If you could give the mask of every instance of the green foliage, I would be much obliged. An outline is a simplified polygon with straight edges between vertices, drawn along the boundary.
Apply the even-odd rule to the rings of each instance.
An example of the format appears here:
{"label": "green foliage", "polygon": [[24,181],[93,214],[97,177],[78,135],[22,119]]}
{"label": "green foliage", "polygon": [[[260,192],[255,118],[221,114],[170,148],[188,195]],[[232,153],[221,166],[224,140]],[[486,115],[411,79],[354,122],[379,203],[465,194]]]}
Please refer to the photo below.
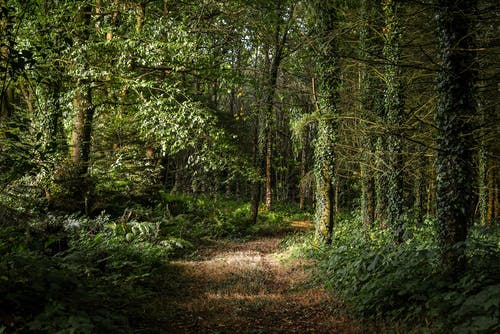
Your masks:
{"label": "green foliage", "polygon": [[148,301],[154,294],[166,259],[172,249],[152,242],[153,237],[147,224],[131,224],[130,231],[135,237],[129,239],[127,234],[115,233],[111,227],[113,223],[108,216],[102,215],[94,219],[84,219],[73,216],[63,217],[48,217],[47,221],[34,223],[30,226],[21,227],[5,227],[0,229],[1,276],[0,295],[0,322],[6,332],[73,333],[92,333],[109,331],[119,333],[131,333],[133,328],[146,326],[155,314],[154,310],[147,309]]}
{"label": "green foliage", "polygon": [[214,199],[203,196],[195,197],[180,195],[163,194],[163,203],[160,210],[166,213],[166,224],[163,230],[164,233],[194,242],[201,239],[212,238],[245,238],[263,235],[274,235],[282,233],[290,229],[289,222],[301,214],[297,208],[290,206],[278,205],[271,211],[264,211],[259,214],[257,224],[250,224],[250,210],[248,202],[229,200]]}
{"label": "green foliage", "polygon": [[136,330],[157,333],[162,310],[154,309],[154,296],[162,287],[161,283],[167,261],[171,256],[179,256],[192,251],[195,244],[206,238],[238,238],[261,235],[278,234],[288,230],[290,219],[303,219],[309,217],[293,206],[280,206],[274,211],[262,213],[256,226],[249,226],[249,208],[248,203],[200,197],[190,197],[163,193],[161,203],[155,208],[136,205],[124,211],[122,215],[115,218],[103,213],[94,218],[82,217],[75,215],[58,216],[50,214],[43,219],[34,220],[29,223],[3,224],[0,229],[0,327],[4,333],[31,332],[48,333],[130,333]]}
{"label": "green foliage", "polygon": [[498,306],[500,302],[500,283],[498,277],[500,258],[500,249],[497,236],[481,234],[477,230],[467,243],[469,264],[468,271],[458,282],[453,283],[442,276],[439,260],[439,249],[432,221],[427,221],[423,227],[411,229],[412,238],[397,246],[392,241],[392,233],[387,230],[365,231],[359,218],[339,222],[331,248],[325,251],[316,250],[311,253],[321,260],[319,279],[340,294],[343,295],[356,313],[370,319],[379,321],[384,319],[393,322],[402,322],[407,331],[428,326],[431,331],[448,332],[452,328],[455,333],[489,333],[497,331],[500,327]]}

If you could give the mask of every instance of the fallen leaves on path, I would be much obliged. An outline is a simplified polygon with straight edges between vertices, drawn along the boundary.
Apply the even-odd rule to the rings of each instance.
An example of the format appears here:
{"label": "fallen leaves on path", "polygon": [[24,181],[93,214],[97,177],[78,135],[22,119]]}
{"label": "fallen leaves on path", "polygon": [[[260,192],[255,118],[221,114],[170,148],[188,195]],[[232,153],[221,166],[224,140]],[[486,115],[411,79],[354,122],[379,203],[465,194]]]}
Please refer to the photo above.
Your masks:
{"label": "fallen leaves on path", "polygon": [[296,259],[283,262],[279,250],[280,238],[262,238],[257,240],[240,243],[234,242],[215,242],[202,248],[196,260],[179,260],[171,263],[171,271],[167,278],[168,292],[163,296],[161,302],[171,316],[165,324],[165,333],[360,333],[360,326],[342,312],[343,305],[323,288],[310,285],[305,262]]}

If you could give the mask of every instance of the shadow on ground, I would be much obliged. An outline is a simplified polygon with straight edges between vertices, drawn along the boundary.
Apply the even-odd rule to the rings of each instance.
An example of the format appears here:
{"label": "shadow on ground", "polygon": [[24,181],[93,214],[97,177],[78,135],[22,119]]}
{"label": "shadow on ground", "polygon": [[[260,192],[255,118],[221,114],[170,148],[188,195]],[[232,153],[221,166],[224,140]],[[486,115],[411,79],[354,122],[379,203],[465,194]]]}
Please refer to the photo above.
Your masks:
{"label": "shadow on ground", "polygon": [[[361,327],[343,312],[344,306],[324,289],[310,284],[307,269],[310,264],[298,259],[283,261],[283,254],[279,251],[280,237],[265,237],[255,240],[241,243],[233,242],[214,242],[201,248],[196,260],[180,260],[172,262],[165,278],[165,293],[160,296],[159,302],[168,315],[163,326],[164,333],[359,333]],[[297,229],[307,229],[311,227],[306,222],[299,222]]]}

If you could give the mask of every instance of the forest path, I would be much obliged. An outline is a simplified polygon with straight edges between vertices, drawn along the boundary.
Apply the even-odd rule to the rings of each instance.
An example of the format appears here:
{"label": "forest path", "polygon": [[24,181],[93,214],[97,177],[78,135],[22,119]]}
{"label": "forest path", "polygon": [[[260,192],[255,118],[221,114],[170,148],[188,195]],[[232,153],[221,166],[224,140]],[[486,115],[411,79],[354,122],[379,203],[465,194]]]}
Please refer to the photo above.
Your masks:
{"label": "forest path", "polygon": [[[166,281],[168,294],[163,296],[161,302],[171,318],[165,325],[165,333],[360,333],[360,327],[351,319],[342,312],[343,305],[323,288],[310,285],[307,269],[312,265],[303,259],[283,259],[288,257],[280,247],[281,237],[264,237],[242,243],[225,241],[213,242],[200,248],[195,260],[181,260],[173,261]],[[308,227],[299,223],[296,229],[303,229]]]}

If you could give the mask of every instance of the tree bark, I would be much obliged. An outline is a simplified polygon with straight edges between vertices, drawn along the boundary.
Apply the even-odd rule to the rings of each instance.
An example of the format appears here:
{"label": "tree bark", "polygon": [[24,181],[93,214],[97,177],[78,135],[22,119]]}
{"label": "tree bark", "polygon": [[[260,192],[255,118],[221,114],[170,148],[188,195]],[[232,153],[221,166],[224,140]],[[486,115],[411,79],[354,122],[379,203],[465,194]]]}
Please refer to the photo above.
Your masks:
{"label": "tree bark", "polygon": [[495,184],[495,169],[492,163],[487,170],[486,175],[487,173],[486,189],[487,187],[487,205],[485,221],[487,225],[493,226],[498,217],[498,188]]}
{"label": "tree bark", "polygon": [[268,129],[266,136],[266,163],[265,168],[266,180],[265,187],[266,191],[265,194],[266,208],[268,211],[271,210],[272,194],[272,185],[271,181],[272,177],[272,138],[271,131]]}
{"label": "tree bark", "polygon": [[256,117],[254,129],[253,142],[253,165],[257,174],[252,181],[251,189],[250,223],[256,224],[257,222],[259,206],[261,194],[260,167],[260,162],[259,133],[259,117]]}
{"label": "tree bark", "polygon": [[318,23],[319,39],[323,42],[318,53],[319,84],[317,98],[315,85],[313,80],[314,103],[318,106],[317,112],[318,116],[317,135],[315,142],[314,155],[315,159],[314,170],[316,181],[316,209],[314,221],[316,230],[315,237],[315,245],[327,245],[332,243],[335,214],[334,210],[335,198],[335,189],[336,163],[335,146],[338,130],[338,110],[340,79],[340,69],[338,63],[338,49],[336,41],[333,37],[338,28],[339,14],[334,6],[328,5],[322,1],[314,1],[313,4]]}
{"label": "tree bark", "polygon": [[265,195],[266,209],[270,211],[272,200],[272,147],[272,126],[273,120],[274,102],[280,66],[283,58],[283,53],[287,40],[290,20],[292,19],[293,7],[290,10],[289,20],[285,25],[281,18],[283,8],[278,8],[279,17],[276,23],[275,32],[275,38],[274,53],[270,67],[267,88],[267,93],[265,102],[266,108],[266,132],[265,134],[266,150],[265,171],[266,181]]}
{"label": "tree bark", "polygon": [[481,143],[481,146],[479,150],[478,163],[478,182],[479,190],[478,199],[480,224],[483,226],[487,226],[489,221],[488,216],[490,205],[490,197],[489,184],[488,161],[486,149],[484,143]]}
{"label": "tree bark", "polygon": [[[369,65],[370,61],[373,61],[380,48],[374,28],[381,26],[377,19],[379,7],[378,1],[363,0],[362,7],[363,26],[360,36],[360,58],[364,60],[361,64],[359,79],[360,103],[361,114],[368,120],[374,120],[379,113],[380,103],[380,99],[377,93],[377,89],[380,85],[377,79],[377,75]],[[360,164],[361,184],[361,207],[363,222],[366,228],[370,228],[374,225],[376,209],[375,196],[375,174],[376,168],[372,168],[375,164],[375,146],[376,138],[369,131],[365,131],[361,140],[362,146],[362,155]]]}
{"label": "tree bark", "polygon": [[73,105],[77,113],[73,124],[72,143],[72,149],[71,156],[76,179],[73,182],[80,185],[80,192],[75,199],[79,205],[83,205],[85,212],[89,213],[91,186],[88,173],[89,171],[92,129],[92,124],[95,110],[92,104],[91,88],[87,87],[84,92],[77,94],[74,100]]}
{"label": "tree bark", "polygon": [[[76,83],[77,91],[73,100],[73,107],[76,113],[73,123],[72,135],[70,151],[72,165],[72,169],[70,175],[64,175],[68,178],[65,182],[68,189],[74,196],[74,205],[75,209],[84,209],[87,214],[89,212],[90,204],[91,182],[88,174],[90,161],[91,142],[92,130],[92,124],[95,110],[92,101],[92,91],[91,84],[81,78],[77,78]],[[78,18],[82,23],[83,28],[78,37],[83,41],[87,41],[90,37],[91,27],[90,28],[92,11],[91,5],[82,7]]]}
{"label": "tree bark", "polygon": [[473,196],[474,170],[472,162],[473,143],[470,119],[476,113],[476,106],[474,92],[474,85],[476,77],[475,66],[474,44],[470,18],[474,12],[474,1],[458,0],[436,0],[436,10],[437,30],[441,68],[438,77],[438,93],[439,97],[436,115],[437,137],[436,174],[437,178],[436,187],[437,215],[443,272],[446,276],[455,279],[464,271],[466,266],[465,245],[468,229],[473,220]]}
{"label": "tree bark", "polygon": [[146,14],[146,2],[141,2],[137,4],[136,27],[136,32],[141,32],[144,22]]}
{"label": "tree bark", "polygon": [[376,168],[375,179],[375,192],[376,196],[375,211],[375,219],[379,225],[384,226],[387,218],[387,207],[388,195],[387,184],[388,179],[386,170],[387,170],[387,157],[385,146],[387,141],[381,136],[379,136],[375,144],[375,155],[376,159],[375,164]]}
{"label": "tree bark", "polygon": [[416,170],[414,192],[414,204],[413,206],[415,214],[416,222],[417,226],[422,226],[424,222],[425,215],[426,185],[426,170],[427,164],[426,157],[419,154],[417,157]]}
{"label": "tree bark", "polygon": [[301,144],[300,165],[300,177],[299,196],[299,206],[300,210],[303,210],[305,206],[305,186],[302,185],[304,178],[306,174],[306,164],[307,160],[306,149],[306,142],[307,136],[308,135],[304,134],[301,137]]}
{"label": "tree bark", "polygon": [[386,83],[384,104],[387,121],[390,131],[387,139],[388,153],[388,195],[387,218],[390,225],[393,231],[395,243],[400,243],[403,241],[404,227],[402,219],[403,207],[403,167],[402,144],[401,128],[404,114],[404,105],[402,85],[401,48],[400,49],[401,37],[401,29],[399,20],[401,7],[398,0],[385,0],[383,6],[385,18],[385,40],[383,52],[385,59],[387,63],[385,67],[385,79]]}

